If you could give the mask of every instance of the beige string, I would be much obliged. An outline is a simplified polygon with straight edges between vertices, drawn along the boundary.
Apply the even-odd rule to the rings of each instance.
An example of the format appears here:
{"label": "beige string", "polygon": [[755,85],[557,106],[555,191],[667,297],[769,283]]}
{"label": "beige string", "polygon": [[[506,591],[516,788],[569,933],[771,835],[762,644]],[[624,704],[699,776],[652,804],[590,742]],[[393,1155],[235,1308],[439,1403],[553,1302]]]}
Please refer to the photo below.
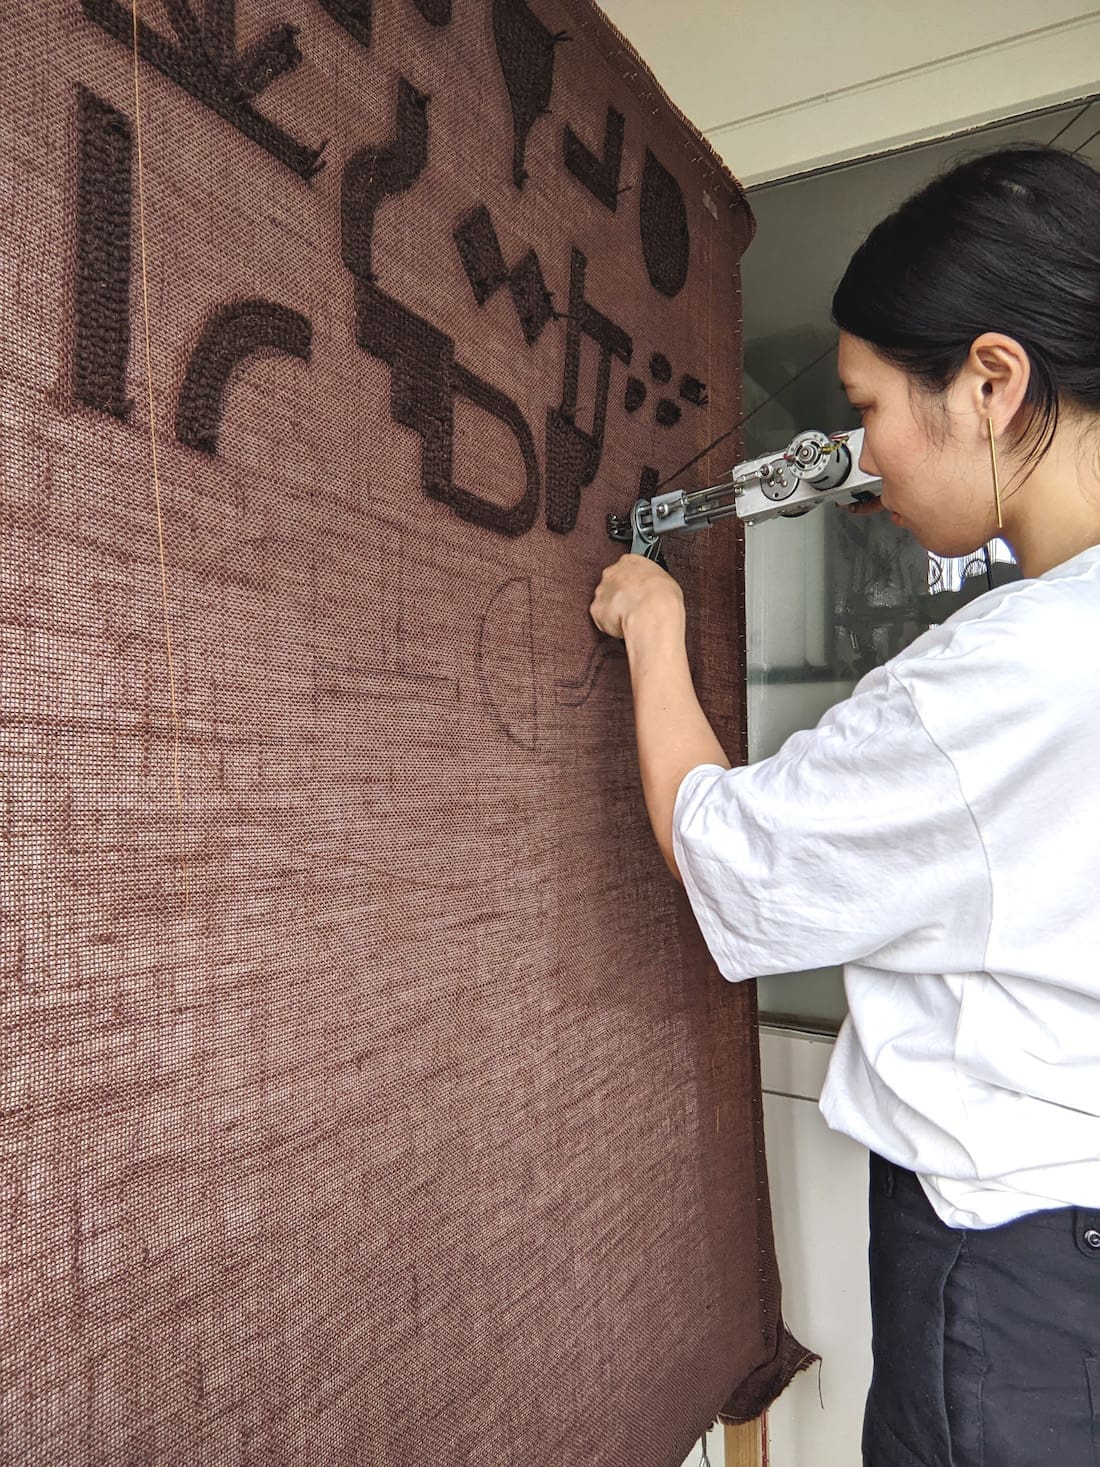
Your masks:
{"label": "beige string", "polygon": [[159,474],[156,395],[154,387],[151,342],[151,318],[147,260],[148,256],[146,235],[143,140],[140,73],[138,0],[131,0],[133,35],[135,127],[138,195],[138,212],[146,375],[155,508],[157,522],[163,620],[173,733],[173,776],[183,867],[185,900],[188,892],[188,879],[183,840],[184,803],[181,777],[182,727],[178,704],[169,605],[164,522]]}

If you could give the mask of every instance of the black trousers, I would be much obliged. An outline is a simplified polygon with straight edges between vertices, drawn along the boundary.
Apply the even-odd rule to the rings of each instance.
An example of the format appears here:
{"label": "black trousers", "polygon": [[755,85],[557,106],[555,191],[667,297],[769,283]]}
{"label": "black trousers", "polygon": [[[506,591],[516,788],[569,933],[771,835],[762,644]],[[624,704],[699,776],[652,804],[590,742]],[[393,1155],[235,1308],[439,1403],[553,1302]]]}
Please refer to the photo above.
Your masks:
{"label": "black trousers", "polygon": [[1100,1467],[1100,1210],[1066,1208],[1033,1214],[992,1230],[960,1230],[947,1227],[935,1214],[914,1174],[872,1156],[870,1194],[870,1273],[874,1366],[863,1431],[863,1467]]}

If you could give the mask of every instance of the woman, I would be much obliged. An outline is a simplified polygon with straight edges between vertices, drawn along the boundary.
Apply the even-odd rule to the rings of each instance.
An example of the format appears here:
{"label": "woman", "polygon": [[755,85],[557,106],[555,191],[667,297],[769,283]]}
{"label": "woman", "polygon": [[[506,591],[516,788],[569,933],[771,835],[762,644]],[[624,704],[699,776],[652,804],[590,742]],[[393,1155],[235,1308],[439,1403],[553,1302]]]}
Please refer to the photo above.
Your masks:
{"label": "woman", "polygon": [[591,611],[599,628],[625,640],[634,692],[641,774],[651,821],[666,862],[684,883],[715,960],[728,980],[843,962],[849,1007],[820,1103],[827,1121],[872,1150],[870,1265],[875,1368],[864,1422],[863,1461],[871,1467],[1100,1467],[1100,175],[1082,160],[1052,149],[1014,149],[971,160],[930,184],[877,227],[855,255],[834,297],[841,379],[866,428],[862,468],[883,478],[882,505],[930,551],[965,556],[999,533],[1012,546],[1024,579],[981,596],[860,682],[851,697],[764,762],[732,770],[695,697],[685,652],[683,599],[675,582],[650,561],[627,555],[603,574]]}

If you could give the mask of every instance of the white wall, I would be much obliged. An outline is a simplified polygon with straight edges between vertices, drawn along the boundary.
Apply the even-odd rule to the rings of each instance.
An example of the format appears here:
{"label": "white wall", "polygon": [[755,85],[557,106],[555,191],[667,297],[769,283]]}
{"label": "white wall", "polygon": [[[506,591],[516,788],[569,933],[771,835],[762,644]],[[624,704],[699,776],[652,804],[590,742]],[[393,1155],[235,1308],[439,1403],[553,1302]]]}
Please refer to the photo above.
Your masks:
{"label": "white wall", "polygon": [[770,1186],[785,1319],[797,1338],[822,1357],[821,1365],[799,1375],[768,1413],[769,1460],[773,1467],[852,1467],[859,1462],[863,1405],[871,1374],[870,1319],[866,1255],[868,1236],[866,1204],[868,1155],[864,1148],[826,1128],[817,1104],[833,1042],[768,1030],[761,1032],[762,1081]]}
{"label": "white wall", "polygon": [[643,56],[674,101],[702,129],[742,183],[748,185],[980,125],[991,120],[1087,95],[1100,89],[1100,10],[1075,0],[971,0],[964,6],[953,0],[845,0],[844,4],[797,0],[754,7],[723,0],[600,0],[603,9]]}

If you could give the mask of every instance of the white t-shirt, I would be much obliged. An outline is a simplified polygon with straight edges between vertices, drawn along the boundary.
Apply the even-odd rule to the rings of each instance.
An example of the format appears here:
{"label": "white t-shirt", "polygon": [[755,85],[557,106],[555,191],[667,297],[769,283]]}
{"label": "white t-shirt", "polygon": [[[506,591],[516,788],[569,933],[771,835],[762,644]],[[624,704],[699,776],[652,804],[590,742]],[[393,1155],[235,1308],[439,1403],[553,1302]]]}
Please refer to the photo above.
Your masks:
{"label": "white t-shirt", "polygon": [[702,765],[684,778],[675,806],[673,848],[698,920],[721,972],[730,980],[843,962],[849,1013],[837,1042],[820,1104],[827,1123],[918,1174],[937,1214],[951,1226],[982,1228],[1040,1209],[1073,1204],[1100,1208],[1100,546],[1040,576],[988,592],[867,677],[811,731],[795,733],[772,758],[730,771]]}

